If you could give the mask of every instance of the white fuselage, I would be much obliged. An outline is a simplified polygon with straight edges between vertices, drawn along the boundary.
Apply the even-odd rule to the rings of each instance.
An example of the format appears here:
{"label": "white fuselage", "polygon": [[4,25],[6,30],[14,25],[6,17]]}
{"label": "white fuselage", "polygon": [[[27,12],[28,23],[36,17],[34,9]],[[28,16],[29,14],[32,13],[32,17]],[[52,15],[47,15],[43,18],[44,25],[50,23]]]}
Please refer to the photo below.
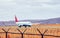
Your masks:
{"label": "white fuselage", "polygon": [[20,25],[24,26],[22,25],[30,25],[31,27],[32,23],[30,22],[16,22],[16,25],[20,26]]}

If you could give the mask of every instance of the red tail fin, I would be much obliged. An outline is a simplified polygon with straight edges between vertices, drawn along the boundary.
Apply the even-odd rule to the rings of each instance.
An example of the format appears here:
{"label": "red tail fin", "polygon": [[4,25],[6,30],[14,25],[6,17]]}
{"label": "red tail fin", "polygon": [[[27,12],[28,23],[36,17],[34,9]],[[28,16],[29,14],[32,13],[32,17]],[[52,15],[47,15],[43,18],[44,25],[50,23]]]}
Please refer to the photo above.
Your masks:
{"label": "red tail fin", "polygon": [[18,20],[16,16],[15,17],[15,22],[18,22]]}

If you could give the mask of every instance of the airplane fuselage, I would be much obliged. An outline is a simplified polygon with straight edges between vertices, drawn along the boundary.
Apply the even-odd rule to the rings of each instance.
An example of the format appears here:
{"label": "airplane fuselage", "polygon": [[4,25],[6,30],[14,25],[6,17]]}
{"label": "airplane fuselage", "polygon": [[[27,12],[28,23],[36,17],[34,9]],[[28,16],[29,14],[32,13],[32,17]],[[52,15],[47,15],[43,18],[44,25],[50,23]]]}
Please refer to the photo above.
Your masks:
{"label": "airplane fuselage", "polygon": [[29,27],[33,24],[30,22],[16,22],[16,25],[20,27],[23,26],[27,27],[28,26]]}

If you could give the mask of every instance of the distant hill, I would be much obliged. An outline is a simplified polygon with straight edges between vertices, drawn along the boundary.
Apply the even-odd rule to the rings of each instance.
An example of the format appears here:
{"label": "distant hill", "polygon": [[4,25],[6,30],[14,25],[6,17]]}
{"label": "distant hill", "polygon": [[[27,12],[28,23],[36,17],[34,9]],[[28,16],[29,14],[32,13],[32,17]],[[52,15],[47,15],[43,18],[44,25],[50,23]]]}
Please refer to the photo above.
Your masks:
{"label": "distant hill", "polygon": [[40,20],[22,20],[25,21],[31,21],[32,23],[36,23],[47,24],[53,24],[60,23],[60,18],[52,18],[52,19]]}
{"label": "distant hill", "polygon": [[[60,18],[52,18],[52,19],[40,20],[19,20],[22,21],[29,21],[33,23],[37,23],[44,24],[53,24],[60,23]],[[0,25],[15,25],[15,22],[13,21],[0,21]]]}
{"label": "distant hill", "polygon": [[12,25],[15,25],[15,22],[13,21],[0,21],[0,26]]}
{"label": "distant hill", "polygon": [[60,23],[60,18],[51,18],[53,19],[41,20],[40,23],[45,24],[53,24]]}

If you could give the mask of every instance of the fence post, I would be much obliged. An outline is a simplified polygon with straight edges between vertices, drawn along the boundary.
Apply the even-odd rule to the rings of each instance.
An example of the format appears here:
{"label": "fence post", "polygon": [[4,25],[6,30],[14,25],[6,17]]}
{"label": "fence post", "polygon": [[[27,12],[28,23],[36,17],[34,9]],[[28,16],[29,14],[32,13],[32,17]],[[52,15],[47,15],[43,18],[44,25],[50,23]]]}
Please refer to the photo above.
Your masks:
{"label": "fence post", "polygon": [[47,29],[43,32],[45,33],[41,33],[37,27],[37,31],[40,33],[41,37],[42,38],[44,38],[44,34],[49,30]]}
{"label": "fence post", "polygon": [[23,36],[24,32],[28,29],[26,29],[22,32],[18,29],[17,29],[21,34],[22,35],[21,38],[23,38]]}
{"label": "fence post", "polygon": [[21,33],[22,37],[20,38],[23,38],[23,33]]}
{"label": "fence post", "polygon": [[11,29],[9,28],[6,32],[6,30],[2,28],[2,29],[6,34],[6,38],[8,38],[8,31]]}

